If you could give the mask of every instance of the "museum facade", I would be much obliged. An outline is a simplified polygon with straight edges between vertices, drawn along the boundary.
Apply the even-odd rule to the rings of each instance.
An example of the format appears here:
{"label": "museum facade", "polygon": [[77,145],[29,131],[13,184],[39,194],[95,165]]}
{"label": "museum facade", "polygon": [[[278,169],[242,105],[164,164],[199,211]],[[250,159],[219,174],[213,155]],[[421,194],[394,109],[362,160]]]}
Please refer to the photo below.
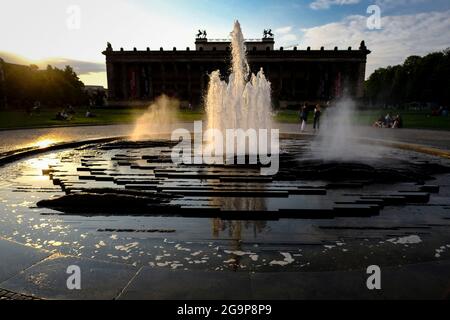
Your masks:
{"label": "museum facade", "polygon": [[[144,51],[137,50],[127,51],[123,49],[115,50],[109,42],[105,51],[108,83],[108,105],[119,106],[146,104],[163,94],[177,98],[185,105],[201,105],[209,80],[209,73],[219,69],[224,76],[229,73],[231,56],[230,41],[206,39],[206,34],[197,36],[195,51],[188,48],[181,50],[174,48],[170,50],[152,50],[148,48]],[[251,71],[256,74],[262,67],[271,84],[274,104],[281,107],[303,103],[324,103],[342,95],[344,92],[355,98],[362,98],[364,93],[364,83],[367,57],[370,53],[363,40],[358,49],[349,48],[342,50],[335,48],[331,50],[306,48],[302,50],[296,47],[275,49],[274,37],[265,35],[263,39],[246,41],[247,55]]]}

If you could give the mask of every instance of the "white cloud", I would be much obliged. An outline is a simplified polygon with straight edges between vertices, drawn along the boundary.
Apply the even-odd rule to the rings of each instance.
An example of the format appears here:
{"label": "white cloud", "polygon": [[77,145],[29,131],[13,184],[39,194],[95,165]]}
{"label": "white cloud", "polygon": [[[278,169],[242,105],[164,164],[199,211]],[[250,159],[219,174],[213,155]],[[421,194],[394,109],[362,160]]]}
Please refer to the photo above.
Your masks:
{"label": "white cloud", "polygon": [[314,2],[310,3],[310,8],[314,10],[318,10],[329,9],[331,6],[336,5],[347,5],[356,4],[360,2],[360,0],[315,0]]}
{"label": "white cloud", "polygon": [[290,44],[291,44],[292,41],[296,41],[298,39],[297,35],[293,34],[286,34],[282,36],[277,40],[283,45]]}
{"label": "white cloud", "polygon": [[292,26],[287,26],[285,27],[281,27],[276,29],[275,32],[278,34],[286,34],[291,32],[293,28]]}
{"label": "white cloud", "polygon": [[415,5],[421,3],[427,2],[429,0],[376,0],[375,4],[379,5],[382,9],[390,9],[402,6],[410,6]]}
{"label": "white cloud", "polygon": [[292,42],[297,40],[298,38],[296,34],[292,32],[294,28],[292,27],[294,26],[285,26],[287,27],[282,27],[278,28],[275,30],[275,34],[277,37],[277,44],[282,45],[280,46],[292,45]]}
{"label": "white cloud", "polygon": [[367,75],[371,74],[376,68],[402,63],[410,55],[424,55],[430,52],[444,49],[450,46],[450,11],[421,13],[415,15],[389,16],[382,17],[382,30],[372,31],[368,30],[366,26],[367,16],[349,16],[341,21],[302,30],[304,32],[302,45],[317,48],[324,46],[329,49],[338,46],[343,49],[352,46],[355,50],[362,40],[366,40],[366,45],[373,52],[368,56]]}

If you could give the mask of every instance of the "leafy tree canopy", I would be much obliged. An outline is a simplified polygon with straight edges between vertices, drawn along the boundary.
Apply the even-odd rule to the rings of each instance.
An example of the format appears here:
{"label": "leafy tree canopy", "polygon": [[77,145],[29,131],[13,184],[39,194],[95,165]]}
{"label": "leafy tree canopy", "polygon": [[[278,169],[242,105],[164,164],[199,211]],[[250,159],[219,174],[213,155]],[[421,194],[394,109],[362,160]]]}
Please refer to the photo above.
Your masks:
{"label": "leafy tree canopy", "polygon": [[401,105],[414,102],[421,103],[433,103],[445,106],[450,106],[450,48],[440,52],[431,53],[423,57],[417,56],[409,56],[402,65],[393,66],[377,69],[365,83],[365,89],[366,97],[372,105]]}
{"label": "leafy tree canopy", "polygon": [[62,70],[49,65],[45,70],[40,70],[36,65],[26,66],[10,64],[5,63],[4,66],[5,79],[4,84],[4,93],[8,106],[12,106],[22,108],[29,108],[39,101],[43,106],[54,107],[61,107],[69,104],[74,106],[86,104],[88,98],[84,90],[84,86],[71,66],[67,66]]}

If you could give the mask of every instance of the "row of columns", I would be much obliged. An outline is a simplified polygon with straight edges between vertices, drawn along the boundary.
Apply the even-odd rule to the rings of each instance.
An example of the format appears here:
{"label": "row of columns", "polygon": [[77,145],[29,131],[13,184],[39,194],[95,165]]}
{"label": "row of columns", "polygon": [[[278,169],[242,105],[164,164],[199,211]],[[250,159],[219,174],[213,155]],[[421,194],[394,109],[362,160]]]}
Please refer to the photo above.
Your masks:
{"label": "row of columns", "polygon": [[[149,64],[145,65],[141,64],[125,63],[109,63],[107,65],[107,70],[109,94],[109,98],[113,100],[120,99],[126,100],[133,99],[141,99],[154,98],[155,91],[154,86],[155,76],[159,76],[157,80],[161,85],[161,90],[164,92],[167,88],[169,82],[164,62],[157,65],[157,71],[155,64]],[[185,76],[187,84],[188,97],[192,97],[192,69],[190,64],[188,64]],[[173,64],[174,77],[178,79],[179,73],[176,64]],[[201,76],[200,81],[200,86],[202,91],[206,86],[205,79]],[[204,69],[201,65],[199,73],[204,74]]]}
{"label": "row of columns", "polygon": [[[173,75],[168,77],[165,63],[136,64],[132,63],[109,63],[107,65],[109,96],[110,100],[151,100],[158,94],[164,93],[171,84],[171,90],[176,90],[177,82],[173,84],[169,83],[171,76],[179,81],[179,71],[175,62],[171,66]],[[344,62],[330,63],[315,63],[310,65],[306,64],[305,69],[300,71],[305,73],[306,81],[308,96],[315,95],[319,98],[332,98],[336,95],[334,87],[349,87],[354,95],[358,98],[364,97],[365,63],[361,62],[356,65]],[[266,63],[264,69],[267,76],[275,86],[278,95],[285,93],[283,79],[289,79],[290,83],[289,94],[293,98],[297,97],[299,90],[296,70],[290,67],[286,69],[283,63],[275,64]],[[188,96],[183,98],[191,101],[195,90],[192,84],[194,76],[199,76],[198,80],[200,93],[205,92],[208,84],[207,72],[213,71],[203,64],[199,65],[198,70],[193,74],[192,65],[188,63],[183,78],[187,85],[184,90]],[[155,81],[159,82],[157,88],[163,92],[155,92]],[[314,81],[313,88],[309,88],[308,81]],[[274,74],[275,69],[279,75]]]}

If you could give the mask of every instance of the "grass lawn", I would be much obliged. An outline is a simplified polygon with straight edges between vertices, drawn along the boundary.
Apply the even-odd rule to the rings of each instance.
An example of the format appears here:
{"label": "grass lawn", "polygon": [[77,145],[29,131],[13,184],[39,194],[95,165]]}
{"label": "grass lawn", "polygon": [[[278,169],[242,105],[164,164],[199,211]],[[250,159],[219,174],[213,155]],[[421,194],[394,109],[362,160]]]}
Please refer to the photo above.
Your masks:
{"label": "grass lawn", "polygon": [[[99,108],[91,110],[97,116],[94,118],[85,118],[85,109],[81,108],[70,121],[65,121],[55,120],[55,115],[58,110],[42,110],[39,114],[29,115],[24,111],[16,111],[12,110],[0,111],[0,129],[26,128],[39,127],[64,126],[89,125],[100,125],[126,123],[132,123],[147,110],[144,108]],[[429,112],[414,112],[401,112],[404,122],[405,128],[416,128],[439,129],[450,130],[450,117],[431,117]],[[371,126],[374,121],[382,114],[387,114],[389,111],[393,116],[399,111],[387,110],[365,110],[363,111],[357,111],[355,115],[355,123],[366,126]],[[204,112],[200,111],[180,110],[177,115],[178,121],[189,122],[204,119]],[[277,113],[275,117],[276,121],[287,123],[299,123],[299,118],[297,111],[284,110]],[[312,111],[310,114],[309,121],[313,121]]]}
{"label": "grass lawn", "polygon": [[40,127],[55,126],[88,125],[123,123],[132,122],[145,111],[142,109],[112,109],[108,110],[104,109],[93,109],[92,112],[97,116],[94,118],[86,118],[84,108],[83,111],[76,112],[76,113],[70,121],[66,121],[56,120],[55,118],[57,111],[55,110],[43,110],[38,114],[29,115],[24,111],[17,111],[9,110],[0,112],[0,128],[4,129],[15,128]]}
{"label": "grass lawn", "polygon": [[[430,111],[407,111],[403,112],[392,110],[357,110],[354,116],[354,123],[363,126],[370,126],[382,115],[389,113],[393,116],[399,114],[402,116],[405,129],[406,128],[431,129],[450,130],[450,117],[432,117]],[[293,123],[299,123],[299,113],[296,111],[285,110],[287,111],[280,111],[275,117],[276,120],[280,122]],[[308,122],[313,122],[313,115],[311,111]]]}
{"label": "grass lawn", "polygon": [[[0,129],[26,128],[60,126],[99,125],[126,123],[132,123],[143,114],[147,110],[144,108],[113,108],[109,109],[103,108],[91,109],[96,116],[93,118],[86,118],[84,108],[74,114],[73,118],[69,121],[63,121],[54,119],[58,110],[43,110],[38,114],[29,115],[24,111],[13,111],[15,110],[0,111]],[[179,110],[177,117],[180,121],[192,121],[202,119],[204,114],[197,111],[183,111]]]}

